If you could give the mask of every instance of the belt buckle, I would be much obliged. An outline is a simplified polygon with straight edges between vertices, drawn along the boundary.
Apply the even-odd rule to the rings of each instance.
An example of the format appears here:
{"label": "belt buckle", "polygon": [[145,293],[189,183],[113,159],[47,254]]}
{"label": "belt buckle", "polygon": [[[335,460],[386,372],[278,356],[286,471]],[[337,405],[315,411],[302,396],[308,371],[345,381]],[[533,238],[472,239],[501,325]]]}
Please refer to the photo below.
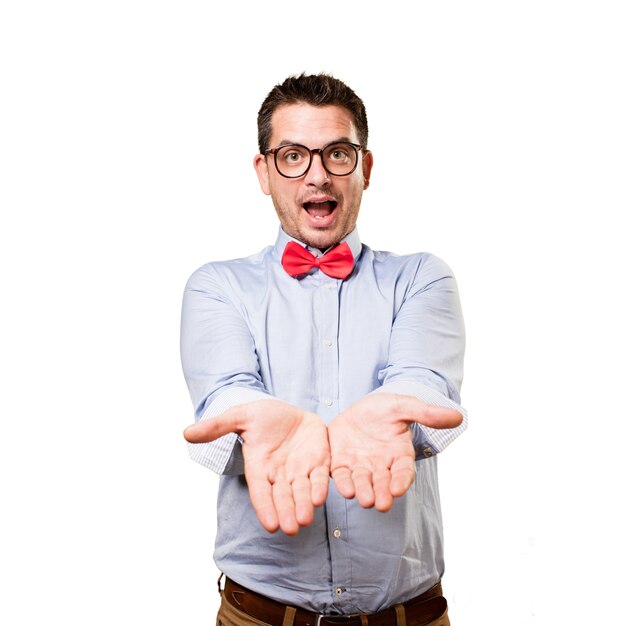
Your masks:
{"label": "belt buckle", "polygon": [[353,620],[358,619],[359,615],[345,615],[323,614],[317,614],[315,622],[313,626],[321,626],[321,621],[325,619],[331,624],[335,624],[336,626],[340,626]]}
{"label": "belt buckle", "polygon": [[314,626],[321,626],[321,621],[325,619],[329,620],[330,623],[339,626],[343,623],[349,621],[353,616],[348,616],[328,614],[318,614],[315,621]]}

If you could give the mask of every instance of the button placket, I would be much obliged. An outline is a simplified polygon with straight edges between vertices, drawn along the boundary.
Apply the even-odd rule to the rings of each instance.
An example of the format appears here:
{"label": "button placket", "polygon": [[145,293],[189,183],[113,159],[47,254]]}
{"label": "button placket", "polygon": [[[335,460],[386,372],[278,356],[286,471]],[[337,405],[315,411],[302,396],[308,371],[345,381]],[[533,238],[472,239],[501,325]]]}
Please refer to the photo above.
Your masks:
{"label": "button placket", "polygon": [[321,375],[320,379],[321,383],[319,390],[320,394],[319,405],[322,411],[323,416],[328,423],[336,414],[337,399],[338,389],[338,348],[336,339],[338,331],[338,311],[339,307],[337,281],[329,278],[320,273],[324,278],[318,293],[320,312],[320,325],[319,330]]}
{"label": "button placket", "polygon": [[[342,284],[340,280],[326,279],[319,293],[321,317],[318,337],[322,368],[319,403],[322,409],[326,422],[330,423],[340,410],[339,385],[339,347],[338,340],[340,297]],[[350,592],[351,578],[349,548],[344,531],[346,527],[346,501],[336,492],[327,499],[326,510],[328,529],[328,536],[331,564],[331,586],[329,590],[333,597],[332,604],[337,611],[350,604]]]}

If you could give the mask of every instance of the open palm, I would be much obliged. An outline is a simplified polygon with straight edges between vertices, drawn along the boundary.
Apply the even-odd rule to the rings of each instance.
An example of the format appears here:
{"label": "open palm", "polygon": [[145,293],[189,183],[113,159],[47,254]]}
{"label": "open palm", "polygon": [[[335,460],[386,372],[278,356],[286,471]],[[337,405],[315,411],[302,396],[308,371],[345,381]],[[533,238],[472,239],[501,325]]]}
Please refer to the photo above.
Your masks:
{"label": "open palm", "polygon": [[368,508],[373,506],[380,511],[388,511],[393,503],[393,498],[401,496],[407,491],[414,478],[415,470],[414,465],[415,455],[410,428],[411,423],[419,423],[435,428],[452,428],[460,423],[462,416],[455,410],[427,404],[413,397],[394,394],[376,393],[365,397],[337,416],[329,427],[329,439],[332,453],[331,474],[339,493],[347,498],[355,497],[362,506]]}
{"label": "open palm", "polygon": [[272,533],[280,527],[286,534],[295,535],[301,526],[306,526],[313,521],[314,507],[323,504],[327,497],[330,460],[330,454],[326,427],[319,416],[278,400],[260,400],[231,408],[219,416],[196,424],[185,430],[185,438],[193,443],[211,441],[230,432],[239,433],[243,441],[242,449],[245,465],[245,474],[252,504],[263,527]]}

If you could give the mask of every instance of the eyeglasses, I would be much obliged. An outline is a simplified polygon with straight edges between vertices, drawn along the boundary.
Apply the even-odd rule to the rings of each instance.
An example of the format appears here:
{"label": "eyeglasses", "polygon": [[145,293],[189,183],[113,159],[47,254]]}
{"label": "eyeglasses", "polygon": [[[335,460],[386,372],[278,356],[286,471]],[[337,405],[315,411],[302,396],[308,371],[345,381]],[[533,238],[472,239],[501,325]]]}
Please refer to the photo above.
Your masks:
{"label": "eyeglasses", "polygon": [[264,151],[264,155],[273,154],[276,168],[280,175],[287,178],[298,178],[304,176],[310,169],[314,154],[319,154],[324,168],[330,174],[336,176],[346,176],[355,171],[358,161],[358,152],[366,149],[359,145],[348,142],[333,142],[320,149],[311,149],[299,144],[289,144],[270,149]]}

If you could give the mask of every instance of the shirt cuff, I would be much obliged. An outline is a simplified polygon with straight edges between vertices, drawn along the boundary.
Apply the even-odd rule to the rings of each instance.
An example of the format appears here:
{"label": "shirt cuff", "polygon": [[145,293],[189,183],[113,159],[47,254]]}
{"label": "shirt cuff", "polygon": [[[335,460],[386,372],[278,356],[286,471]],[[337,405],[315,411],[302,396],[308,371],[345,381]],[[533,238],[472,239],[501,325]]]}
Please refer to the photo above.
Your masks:
{"label": "shirt cuff", "polygon": [[[241,449],[241,439],[237,433],[229,433],[212,442],[204,443],[188,443],[188,448],[191,459],[219,474],[244,474],[244,464]],[[199,421],[207,420],[221,414],[232,407],[258,400],[271,399],[272,396],[257,390],[235,386],[228,388],[217,396],[206,409]]]}
{"label": "shirt cuff", "polygon": [[393,393],[412,396],[426,403],[451,408],[460,412],[463,420],[459,426],[449,429],[436,429],[415,423],[411,425],[416,453],[416,459],[427,458],[442,451],[467,428],[468,419],[466,410],[461,406],[446,396],[422,383],[411,381],[393,381],[378,388],[373,393]]}

